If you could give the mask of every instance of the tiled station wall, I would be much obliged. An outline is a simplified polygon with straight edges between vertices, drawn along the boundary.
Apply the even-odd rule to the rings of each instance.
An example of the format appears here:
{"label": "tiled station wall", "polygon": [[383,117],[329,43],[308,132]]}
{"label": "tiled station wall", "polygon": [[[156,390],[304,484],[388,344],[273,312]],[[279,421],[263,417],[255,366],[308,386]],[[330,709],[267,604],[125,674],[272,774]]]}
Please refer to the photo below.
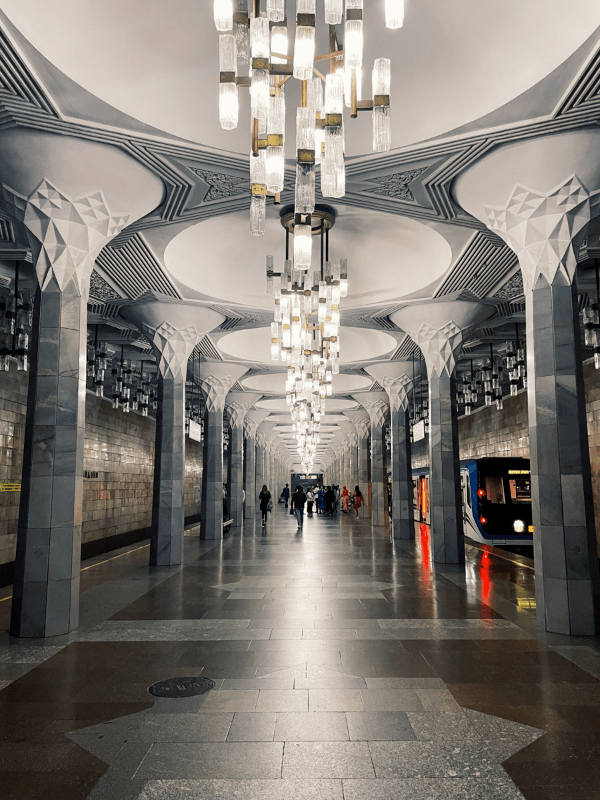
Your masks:
{"label": "tiled station wall", "polygon": [[[82,544],[84,557],[148,537],[151,520],[155,424],[154,419],[113,409],[110,401],[88,393],[86,400],[86,429],[84,459],[85,470]],[[15,363],[10,362],[10,371],[0,373],[0,483],[21,483],[22,459],[26,409],[28,374],[17,372]],[[0,492],[0,579],[4,578],[2,567],[14,561],[20,496],[20,492]],[[184,491],[185,517],[197,517],[200,512],[202,469],[202,444],[186,439],[186,471]]]}

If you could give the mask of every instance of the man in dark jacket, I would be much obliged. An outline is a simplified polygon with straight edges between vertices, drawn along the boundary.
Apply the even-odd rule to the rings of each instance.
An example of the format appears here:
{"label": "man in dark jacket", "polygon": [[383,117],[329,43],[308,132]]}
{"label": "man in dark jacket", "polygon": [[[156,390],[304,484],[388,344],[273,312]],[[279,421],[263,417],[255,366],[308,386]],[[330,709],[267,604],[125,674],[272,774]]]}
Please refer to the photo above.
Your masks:
{"label": "man in dark jacket", "polygon": [[292,496],[291,506],[294,510],[298,521],[298,529],[302,529],[303,525],[303,513],[306,500],[306,496],[301,486],[299,485]]}
{"label": "man in dark jacket", "polygon": [[331,486],[328,486],[325,493],[325,500],[326,506],[325,515],[333,515],[333,504],[335,501],[335,494]]}
{"label": "man in dark jacket", "polygon": [[290,493],[289,484],[286,484],[282,492],[280,496],[284,498],[285,506],[284,506],[287,510],[288,506],[289,497]]}

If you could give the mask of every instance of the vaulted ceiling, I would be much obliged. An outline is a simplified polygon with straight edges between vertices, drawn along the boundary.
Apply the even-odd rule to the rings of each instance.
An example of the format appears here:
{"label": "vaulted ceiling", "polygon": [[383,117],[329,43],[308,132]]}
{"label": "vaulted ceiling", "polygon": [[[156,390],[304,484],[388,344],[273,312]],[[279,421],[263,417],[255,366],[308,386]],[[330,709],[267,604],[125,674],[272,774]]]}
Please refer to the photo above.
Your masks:
{"label": "vaulted ceiling", "polygon": [[[342,310],[342,365],[328,410],[332,430],[323,431],[324,443],[343,429],[343,411],[358,408],[354,393],[381,389],[363,369],[367,363],[411,357],[416,346],[389,318],[407,303],[468,290],[478,297],[495,297],[498,312],[465,343],[465,359],[487,356],[488,343],[511,338],[515,323],[524,320],[523,288],[516,257],[503,243],[457,205],[451,194],[452,181],[464,168],[500,142],[594,124],[600,116],[600,5],[594,0],[408,0],[404,27],[397,33],[384,29],[381,0],[368,0],[365,13],[365,63],[381,55],[392,58],[392,150],[373,156],[369,114],[346,122],[347,194],[335,204],[337,220],[331,235],[332,259],[349,258],[350,291]],[[171,297],[197,300],[223,313],[227,320],[197,347],[199,356],[242,362],[248,369],[235,388],[264,394],[258,406],[269,410],[284,443],[292,445],[285,423],[284,370],[268,356],[273,299],[265,293],[265,256],[271,254],[282,263],[286,238],[279,222],[279,208],[269,202],[266,236],[250,237],[248,222],[249,99],[243,96],[238,130],[223,132],[218,123],[218,38],[212,19],[212,3],[193,0],[0,0],[0,100],[3,128],[19,126],[112,143],[137,157],[165,181],[166,195],[162,206],[129,228],[101,252],[92,276],[89,320],[115,348],[124,345],[128,358],[152,360],[148,342],[119,316],[112,300],[135,297],[150,289]],[[11,275],[11,258],[27,258],[27,249],[7,221],[0,220],[0,277]],[[282,203],[292,202],[294,166],[291,158]],[[290,109],[297,104],[295,81],[289,83]],[[293,142],[293,114],[288,113],[288,141]],[[368,93],[371,76],[366,69],[362,84]]]}

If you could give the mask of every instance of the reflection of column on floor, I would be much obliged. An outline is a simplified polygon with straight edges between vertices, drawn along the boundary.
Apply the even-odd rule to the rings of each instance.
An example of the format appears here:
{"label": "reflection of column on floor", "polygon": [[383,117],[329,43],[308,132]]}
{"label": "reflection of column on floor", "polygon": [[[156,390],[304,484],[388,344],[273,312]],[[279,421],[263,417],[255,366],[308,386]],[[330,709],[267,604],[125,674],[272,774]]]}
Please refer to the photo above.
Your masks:
{"label": "reflection of column on floor", "polygon": [[[460,203],[506,242],[518,256],[523,278],[526,307],[527,381],[538,626],[557,633],[588,636],[600,630],[598,566],[582,373],[578,295],[575,285],[579,248],[590,222],[600,211],[600,181],[596,159],[588,157],[600,144],[600,132],[589,129],[525,141],[512,148],[498,148],[493,157],[476,162],[459,181]],[[544,158],[539,158],[539,148],[544,148]]]}
{"label": "reflection of column on floor", "polygon": [[387,508],[387,482],[385,472],[385,456],[384,425],[389,409],[387,392],[368,392],[354,397],[368,413],[371,421],[371,482],[372,524],[382,526],[387,525],[389,518]]}
{"label": "reflection of column on floor", "polygon": [[410,433],[408,423],[408,406],[409,394],[412,388],[412,361],[398,361],[398,362],[376,363],[366,368],[370,375],[382,385],[388,394],[390,405],[391,453],[390,461],[392,504],[392,529],[394,538],[403,539],[414,539],[413,502],[412,473],[410,443]]}
{"label": "reflection of column on floor", "polygon": [[67,137],[14,129],[0,134],[0,150],[5,208],[24,228],[33,254],[36,287],[32,333],[29,386],[12,610],[11,634],[21,637],[45,637],[68,633],[78,626],[83,493],[87,335],[87,306],[90,278],[97,255],[125,226],[157,207],[165,190],[162,182],[130,157],[116,148]]}
{"label": "reflection of column on floor", "polygon": [[155,441],[155,453],[150,558],[150,565],[177,565],[182,563],[183,555],[185,458],[185,397],[188,361],[194,349],[207,332],[218,326],[225,319],[222,315],[193,301],[180,301],[150,290],[134,300],[117,301],[121,316],[138,327],[151,344],[156,359],[158,378],[158,390]]}
{"label": "reflection of column on floor", "polygon": [[223,534],[223,484],[224,480],[223,465],[223,414],[227,395],[232,385],[246,371],[245,367],[235,364],[202,359],[198,366],[200,383],[205,399],[202,497],[200,539],[221,539]]}
{"label": "reflection of column on floor", "polygon": [[256,502],[261,487],[257,488],[256,478],[257,476],[257,451],[258,447],[257,438],[257,430],[262,421],[269,415],[269,411],[263,411],[252,409],[246,415],[244,422],[244,434],[246,438],[246,458],[244,467],[245,471],[245,511],[244,515],[245,519],[253,519],[256,512]]}
{"label": "reflection of column on floor", "polygon": [[233,527],[239,527],[243,526],[244,508],[243,498],[244,478],[244,430],[246,414],[262,395],[242,392],[235,392],[229,391],[226,400],[226,407],[228,415],[230,432],[229,447],[229,465],[227,481],[228,496],[227,501],[229,518],[234,520]]}
{"label": "reflection of column on floor", "polygon": [[493,302],[477,301],[473,296],[463,292],[434,300],[417,302],[414,306],[406,306],[393,314],[394,322],[402,327],[421,349],[427,366],[429,385],[430,514],[435,563],[464,563],[464,542],[460,488],[460,470],[457,415],[455,397],[454,370],[465,332],[491,316],[496,310]]}

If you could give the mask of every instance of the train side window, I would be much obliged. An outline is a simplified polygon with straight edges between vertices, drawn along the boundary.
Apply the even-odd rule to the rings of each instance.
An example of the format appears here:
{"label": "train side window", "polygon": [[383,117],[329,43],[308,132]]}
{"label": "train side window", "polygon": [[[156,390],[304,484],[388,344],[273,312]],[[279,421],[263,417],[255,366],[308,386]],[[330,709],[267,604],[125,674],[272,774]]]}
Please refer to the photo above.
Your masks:
{"label": "train side window", "polygon": [[469,507],[472,507],[471,495],[470,478],[468,474],[465,477],[465,485],[467,502]]}
{"label": "train side window", "polygon": [[486,489],[486,496],[488,501],[493,504],[505,504],[506,500],[505,501],[504,485],[502,477],[485,477]]}

